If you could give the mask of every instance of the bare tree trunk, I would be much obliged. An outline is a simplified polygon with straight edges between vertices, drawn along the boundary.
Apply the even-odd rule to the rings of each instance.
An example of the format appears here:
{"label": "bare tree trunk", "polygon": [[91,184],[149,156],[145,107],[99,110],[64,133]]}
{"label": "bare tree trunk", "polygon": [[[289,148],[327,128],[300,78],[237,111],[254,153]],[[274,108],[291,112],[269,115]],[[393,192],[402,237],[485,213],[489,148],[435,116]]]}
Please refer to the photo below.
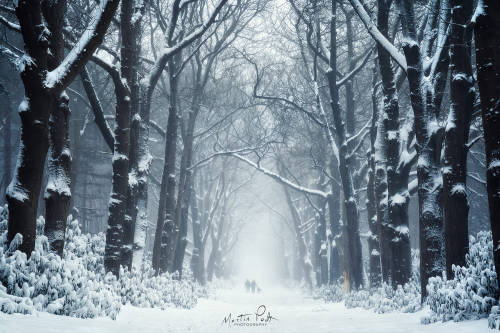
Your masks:
{"label": "bare tree trunk", "polygon": [[60,256],[63,255],[67,217],[69,212],[69,207],[71,200],[71,155],[69,143],[69,125],[70,117],[69,100],[67,94],[63,93],[52,111],[50,122],[50,149],[48,163],[48,182],[45,195],[46,213],[44,232],[48,239],[50,249]]}
{"label": "bare tree trunk", "polygon": [[387,186],[386,163],[385,153],[383,147],[383,139],[385,136],[385,132],[382,119],[379,119],[377,127],[377,133],[374,147],[375,151],[374,161],[375,165],[375,173],[374,178],[377,226],[380,250],[381,266],[382,280],[387,283],[391,283],[392,269],[392,250],[390,241],[393,237],[392,228],[389,227],[388,222],[388,197]]}
{"label": "bare tree trunk", "polygon": [[12,148],[11,145],[11,118],[12,108],[9,93],[4,85],[0,82],[0,93],[4,94],[7,104],[4,109],[5,113],[5,119],[3,127],[3,171],[1,183],[0,195],[5,199],[5,193],[7,189],[7,186],[10,181],[12,176],[11,173]]}
{"label": "bare tree trunk", "polygon": [[469,248],[468,221],[469,205],[466,190],[467,168],[467,144],[474,103],[474,89],[472,73],[471,53],[472,31],[467,31],[466,26],[472,14],[472,2],[466,2],[451,0],[452,16],[450,37],[450,107],[447,127],[445,133],[443,172],[444,221],[446,252],[446,272],[449,279],[453,278],[452,265],[465,266],[465,257]]}
{"label": "bare tree trunk", "polygon": [[341,266],[341,260],[339,252],[340,242],[339,235],[340,237],[340,227],[339,223],[340,217],[339,211],[340,199],[340,192],[339,188],[336,184],[332,184],[332,195],[329,196],[328,201],[329,216],[330,228],[330,252],[329,275],[329,284],[335,284],[338,280],[340,278],[342,269]]}
{"label": "bare tree trunk", "polygon": [[[391,278],[393,287],[406,284],[411,276],[411,252],[409,240],[408,209],[410,197],[408,191],[408,178],[409,170],[401,170],[400,156],[401,146],[400,134],[399,107],[396,87],[389,53],[379,44],[377,44],[379,65],[382,81],[384,100],[384,129],[383,148],[385,152],[388,199],[388,228],[392,229],[393,237],[390,238],[390,246],[392,251]],[[388,25],[390,1],[378,0],[378,11],[377,24],[380,31],[385,37],[389,38]]]}
{"label": "bare tree trunk", "polygon": [[331,106],[334,124],[336,129],[337,145],[339,148],[339,168],[344,196],[344,201],[347,223],[347,238],[349,253],[349,270],[350,286],[355,289],[361,287],[363,283],[363,276],[361,250],[361,244],[359,230],[358,209],[354,192],[351,175],[349,170],[350,162],[348,155],[344,123],[343,124],[339,102],[338,88],[336,84],[336,57],[337,53],[336,48],[336,0],[332,0],[332,16],[330,26],[331,45],[330,46],[330,68],[327,73],[327,77],[329,85],[331,101]]}
{"label": "bare tree trunk", "polygon": [[[487,187],[490,217],[493,240],[495,270],[500,273],[500,251],[497,250],[500,243],[500,134],[499,128],[500,124],[500,42],[491,42],[500,40],[500,2],[493,0],[484,0],[479,4],[483,7],[476,10],[474,31],[476,52],[476,63],[481,104],[487,166]],[[497,276],[500,282],[500,275]]]}
{"label": "bare tree trunk", "polygon": [[112,162],[113,170],[112,191],[109,204],[109,211],[108,226],[106,236],[105,258],[104,263],[107,272],[112,272],[115,276],[119,276],[119,272],[121,261],[121,257],[123,233],[123,224],[126,217],[126,204],[128,185],[128,169],[129,161],[128,157],[130,124],[130,103],[129,92],[125,86],[119,86],[115,85],[115,91],[117,100],[116,109],[116,116],[114,153]]}
{"label": "bare tree trunk", "polygon": [[366,206],[367,208],[367,216],[370,233],[368,240],[369,261],[370,271],[369,280],[370,288],[376,288],[380,286],[382,278],[381,273],[380,251],[380,247],[378,234],[377,207],[375,191],[375,143],[377,136],[378,110],[377,103],[376,68],[374,67],[373,81],[372,84],[373,89],[372,94],[372,121],[370,131],[370,149],[368,152],[367,156],[369,163]]}
{"label": "bare tree trunk", "polygon": [[[417,168],[419,207],[420,259],[422,301],[427,294],[426,287],[430,277],[440,275],[445,266],[442,201],[442,180],[440,160],[442,136],[442,130],[438,125],[437,120],[448,67],[448,52],[444,49],[447,45],[438,45],[439,59],[433,77],[428,78],[424,72],[421,52],[416,31],[415,15],[412,1],[406,0],[399,0],[403,34],[405,38],[403,48],[407,64],[407,74],[410,90],[410,99],[414,114],[416,139],[419,158]],[[430,15],[437,15],[436,22],[441,20],[446,21],[446,12],[440,10]],[[423,51],[430,52],[430,48]]]}
{"label": "bare tree trunk", "polygon": [[194,179],[192,179],[191,184],[191,211],[193,239],[193,251],[190,265],[193,272],[194,277],[199,283],[203,285],[205,284],[204,273],[204,262],[202,244],[202,235],[201,224],[197,201],[196,194],[194,186]]}
{"label": "bare tree trunk", "polygon": [[[121,13],[120,17],[121,31],[121,64],[120,79],[115,79],[116,108],[113,165],[113,180],[112,191],[109,206],[109,212],[108,227],[106,236],[105,259],[105,267],[107,272],[111,271],[115,276],[119,276],[120,265],[122,262],[122,250],[124,243],[123,237],[124,231],[130,233],[130,217],[127,213],[127,200],[129,187],[130,143],[131,119],[131,100],[130,83],[133,77],[134,37],[131,21],[132,22],[133,0],[123,0],[121,3]],[[120,84],[122,77],[126,84]]]}
{"label": "bare tree trunk", "polygon": [[177,86],[176,67],[174,61],[170,59],[168,68],[170,85],[170,103],[165,148],[165,158],[160,195],[158,216],[153,253],[153,267],[158,272],[166,272],[175,247],[173,247],[173,238],[175,230],[174,220],[175,208],[175,186],[176,188],[175,169],[178,123],[179,117],[177,111]]}
{"label": "bare tree trunk", "polygon": [[191,202],[192,188],[192,170],[189,169],[192,163],[194,132],[197,117],[200,107],[200,98],[201,92],[198,88],[193,91],[193,98],[188,118],[188,122],[185,135],[184,136],[184,144],[179,180],[179,185],[176,212],[176,223],[179,227],[179,234],[177,238],[175,251],[174,266],[173,271],[179,271],[182,275],[182,268],[185,251],[187,243],[186,236],[187,238],[188,215],[189,203]]}
{"label": "bare tree trunk", "polygon": [[298,250],[298,266],[301,267],[302,275],[309,289],[312,289],[312,284],[311,273],[312,267],[304,237],[300,229],[300,223],[301,225],[299,214],[294,204],[288,189],[284,184],[283,189],[285,194],[286,200],[292,216]]}
{"label": "bare tree trunk", "polygon": [[[124,221],[123,232],[123,241],[121,257],[121,264],[129,269],[132,269],[134,241],[138,211],[137,203],[138,199],[139,182],[138,178],[139,174],[139,152],[141,119],[140,112],[140,90],[138,80],[139,61],[141,37],[140,24],[140,20],[134,20],[131,18],[140,14],[141,8],[136,8],[134,3],[125,7],[126,13],[125,17],[128,21],[125,35],[127,43],[121,46],[126,48],[127,56],[124,66],[128,67],[124,76],[130,89],[131,103],[131,118],[130,137],[129,160],[129,177],[126,207],[126,217]],[[121,16],[124,17],[123,11]]]}

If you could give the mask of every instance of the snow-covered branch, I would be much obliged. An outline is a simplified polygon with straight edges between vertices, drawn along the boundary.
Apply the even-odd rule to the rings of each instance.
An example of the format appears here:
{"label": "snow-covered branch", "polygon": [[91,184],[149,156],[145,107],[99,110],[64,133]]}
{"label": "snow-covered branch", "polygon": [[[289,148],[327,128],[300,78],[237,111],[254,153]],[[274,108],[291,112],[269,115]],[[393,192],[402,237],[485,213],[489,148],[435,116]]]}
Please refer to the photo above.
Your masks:
{"label": "snow-covered branch", "polygon": [[79,73],[83,67],[90,58],[96,49],[101,43],[120,1],[118,0],[104,0],[95,8],[92,14],[93,19],[91,21],[95,23],[86,30],[58,67],[47,73],[45,81],[45,86],[50,89],[61,90],[68,86]]}
{"label": "snow-covered branch", "polygon": [[352,6],[365,26],[370,35],[374,38],[374,40],[382,46],[398,64],[406,73],[407,65],[406,60],[404,56],[383,34],[379,31],[377,27],[371,19],[365,8],[361,2],[363,0],[349,0]]}

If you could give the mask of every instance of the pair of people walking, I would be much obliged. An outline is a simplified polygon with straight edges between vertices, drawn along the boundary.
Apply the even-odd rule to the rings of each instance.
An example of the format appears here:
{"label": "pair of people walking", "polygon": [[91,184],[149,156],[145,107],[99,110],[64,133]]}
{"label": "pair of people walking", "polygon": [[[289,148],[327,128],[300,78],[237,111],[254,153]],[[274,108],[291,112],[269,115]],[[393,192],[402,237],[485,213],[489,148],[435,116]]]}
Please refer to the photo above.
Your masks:
{"label": "pair of people walking", "polygon": [[256,284],[255,280],[248,280],[248,278],[245,282],[245,287],[247,292],[253,292],[251,293],[259,292],[261,291],[260,287]]}

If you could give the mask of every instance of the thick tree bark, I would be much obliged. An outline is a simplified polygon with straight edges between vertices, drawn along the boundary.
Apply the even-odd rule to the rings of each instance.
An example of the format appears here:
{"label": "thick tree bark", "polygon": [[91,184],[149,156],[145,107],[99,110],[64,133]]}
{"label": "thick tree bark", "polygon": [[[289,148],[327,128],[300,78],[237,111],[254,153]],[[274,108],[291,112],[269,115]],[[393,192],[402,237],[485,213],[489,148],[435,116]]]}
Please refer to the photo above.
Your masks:
{"label": "thick tree bark", "polygon": [[144,255],[144,250],[146,239],[146,235],[149,221],[147,208],[148,198],[148,183],[149,171],[152,159],[149,149],[150,112],[149,99],[146,95],[146,91],[141,86],[140,115],[139,131],[137,181],[137,218],[135,224],[133,252],[132,266],[137,269],[141,267]]}
{"label": "thick tree bark", "polygon": [[[100,43],[119,4],[119,0],[109,0],[103,4],[102,11],[92,27],[93,32],[89,38],[81,40],[74,56],[65,58],[56,70],[49,71],[49,31],[43,23],[41,1],[20,0],[15,9],[24,43],[24,48],[28,57],[21,71],[21,77],[25,90],[25,98],[19,109],[22,126],[21,133],[21,146],[15,173],[6,194],[9,210],[8,235],[9,243],[18,232],[23,236],[23,242],[19,249],[29,256],[34,247],[36,228],[36,219],[44,165],[49,143],[49,135],[48,126],[49,116],[61,94],[83,67]],[[56,21],[57,29],[62,29],[65,0],[55,4],[61,14],[47,19]]]}
{"label": "thick tree bark", "polygon": [[[408,209],[410,197],[408,191],[408,177],[409,171],[399,166],[405,166],[404,161],[400,161],[401,144],[400,135],[399,106],[393,71],[389,54],[381,45],[377,43],[379,65],[384,97],[383,115],[384,129],[383,148],[385,153],[388,199],[388,228],[392,229],[393,236],[389,240],[392,254],[391,273],[391,279],[393,287],[406,284],[411,276],[411,252],[409,240]],[[377,26],[381,33],[387,38],[389,37],[388,31],[389,27],[388,22],[391,1],[379,0],[378,7]]]}
{"label": "thick tree bark", "polygon": [[444,214],[444,221],[446,252],[446,272],[449,279],[453,278],[452,265],[465,266],[465,258],[468,251],[468,220],[469,206],[466,189],[467,171],[467,145],[475,95],[472,72],[471,55],[471,42],[472,32],[466,28],[472,14],[472,2],[452,0],[450,2],[452,10],[450,29],[450,107],[444,141],[443,182]]}
{"label": "thick tree bark", "polygon": [[[45,205],[46,211],[44,232],[48,239],[50,249],[59,255],[63,254],[67,218],[71,199],[71,155],[69,139],[69,124],[70,116],[69,99],[64,91],[55,102],[49,120],[49,155],[47,168],[48,180],[45,195]],[[42,2],[42,9],[50,34],[48,38],[49,48],[48,69],[53,70],[60,64],[64,57],[63,24],[63,18],[66,5],[65,1],[58,2]]]}
{"label": "thick tree bark", "polygon": [[19,249],[29,256],[34,248],[36,233],[36,218],[45,160],[48,148],[48,123],[50,111],[56,100],[44,86],[44,78],[43,71],[47,69],[48,55],[48,44],[47,35],[44,31],[43,19],[41,13],[40,2],[19,1],[16,11],[25,45],[26,53],[31,57],[31,61],[25,64],[24,68],[21,72],[21,78],[23,82],[25,91],[25,98],[19,107],[19,113],[21,120],[21,137],[19,153],[17,164],[13,178],[6,192],[6,197],[9,209],[8,234],[7,242],[11,241],[18,232],[23,236],[23,242]]}
{"label": "thick tree bark", "polygon": [[48,239],[49,245],[51,250],[61,256],[63,255],[67,217],[69,213],[69,207],[71,200],[71,155],[69,143],[69,123],[70,117],[69,100],[67,94],[63,93],[52,111],[51,117],[49,122],[50,126],[50,149],[47,168],[48,172],[48,182],[45,195],[46,214],[44,232]]}
{"label": "thick tree bark", "polygon": [[[131,104],[130,139],[129,154],[129,176],[126,207],[126,216],[123,227],[123,241],[121,257],[121,264],[129,269],[133,268],[132,267],[134,240],[138,210],[137,206],[139,163],[139,140],[141,121],[139,106],[140,106],[140,92],[138,78],[140,47],[140,20],[133,20],[134,15],[139,15],[141,8],[136,8],[134,2],[125,4],[123,1],[121,17],[122,31],[124,38],[122,46],[122,52],[126,52],[126,57],[122,57],[122,67],[126,67],[125,72],[122,68],[122,76],[126,79],[130,90]],[[123,26],[123,20],[126,20],[126,27]]]}
{"label": "thick tree bark", "polygon": [[[424,41],[422,51],[419,45],[416,30],[415,14],[412,0],[399,0],[403,34],[405,38],[403,48],[407,64],[407,75],[410,91],[410,98],[414,116],[417,149],[419,156],[417,168],[419,207],[420,265],[422,302],[427,294],[426,286],[430,277],[440,275],[445,268],[442,199],[442,178],[440,161],[442,137],[442,130],[439,126],[437,121],[448,68],[448,53],[446,49],[447,44],[437,46],[437,53],[438,59],[436,68],[429,79],[424,71],[422,58],[431,54],[432,42]],[[437,22],[441,20],[446,21],[446,11],[437,10],[431,13],[435,18],[435,24],[434,29],[438,29]]]}
{"label": "thick tree bark", "polygon": [[[482,0],[480,8],[476,9],[474,34],[476,51],[476,63],[480,96],[481,100],[482,118],[484,133],[487,168],[487,187],[490,217],[493,240],[495,271],[500,272],[500,251],[498,246],[500,242],[500,130],[500,76],[500,43],[494,41],[500,40],[500,2],[493,0]],[[500,273],[498,279],[500,280]]]}
{"label": "thick tree bark", "polygon": [[112,190],[109,203],[109,213],[104,260],[105,267],[107,272],[111,272],[118,278],[121,261],[122,244],[123,234],[123,226],[126,215],[126,203],[129,177],[128,170],[129,161],[128,157],[129,149],[130,117],[130,93],[126,86],[120,86],[115,83],[116,105],[116,116],[114,153],[112,163],[113,173],[112,186]]}
{"label": "thick tree bark", "polygon": [[330,70],[326,73],[330,91],[331,107],[336,133],[337,145],[339,148],[339,168],[344,196],[345,215],[347,220],[346,233],[349,255],[349,270],[350,286],[355,289],[361,287],[363,283],[363,276],[361,246],[359,231],[358,209],[350,172],[350,162],[347,158],[348,154],[346,142],[345,126],[342,119],[339,100],[338,88],[336,84],[336,58],[337,54],[336,45],[336,10],[337,0],[332,0],[332,17],[330,25]]}

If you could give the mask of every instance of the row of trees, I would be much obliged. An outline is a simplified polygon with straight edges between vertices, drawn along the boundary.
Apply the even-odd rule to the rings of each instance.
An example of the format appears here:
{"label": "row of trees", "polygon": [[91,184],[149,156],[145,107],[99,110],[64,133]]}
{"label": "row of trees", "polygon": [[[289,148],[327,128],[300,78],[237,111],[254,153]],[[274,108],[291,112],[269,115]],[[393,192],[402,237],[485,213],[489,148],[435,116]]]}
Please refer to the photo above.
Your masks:
{"label": "row of trees", "polygon": [[[2,4],[0,20],[12,35],[21,33],[24,52],[6,39],[2,51],[19,65],[26,97],[21,104],[21,150],[7,195],[9,210],[9,241],[19,232],[24,238],[22,250],[29,254],[33,248],[43,172],[47,170],[45,202],[46,232],[53,250],[62,255],[66,219],[71,205],[71,180],[69,91],[87,103],[102,138],[112,155],[112,184],[106,240],[105,268],[118,276],[120,266],[140,268],[149,241],[156,272],[181,272],[186,253],[191,252],[191,269],[199,281],[230,272],[229,263],[242,225],[235,219],[236,193],[247,184],[238,165],[255,169],[282,184],[286,215],[275,208],[291,236],[295,278],[304,279],[309,286],[336,282],[342,277],[347,288],[376,287],[383,281],[395,287],[407,283],[412,275],[410,242],[420,250],[420,273],[423,298],[428,279],[444,270],[451,276],[451,265],[464,265],[470,227],[477,228],[469,218],[468,194],[480,198],[487,195],[494,242],[498,243],[499,153],[498,123],[499,91],[499,43],[489,43],[487,37],[500,32],[500,7],[495,1],[463,2],[456,0],[413,1],[409,0],[346,1],[290,0],[281,5],[257,1],[159,1],[107,0],[92,11],[89,2],[22,1],[14,8]],[[418,232],[412,225],[411,195],[418,196]],[[480,200],[471,206],[484,211],[486,203]],[[79,74],[82,84],[68,87]],[[365,282],[365,257],[370,274]],[[110,105],[115,107],[114,116],[106,113]],[[495,253],[496,268],[500,269],[500,257]]]}

